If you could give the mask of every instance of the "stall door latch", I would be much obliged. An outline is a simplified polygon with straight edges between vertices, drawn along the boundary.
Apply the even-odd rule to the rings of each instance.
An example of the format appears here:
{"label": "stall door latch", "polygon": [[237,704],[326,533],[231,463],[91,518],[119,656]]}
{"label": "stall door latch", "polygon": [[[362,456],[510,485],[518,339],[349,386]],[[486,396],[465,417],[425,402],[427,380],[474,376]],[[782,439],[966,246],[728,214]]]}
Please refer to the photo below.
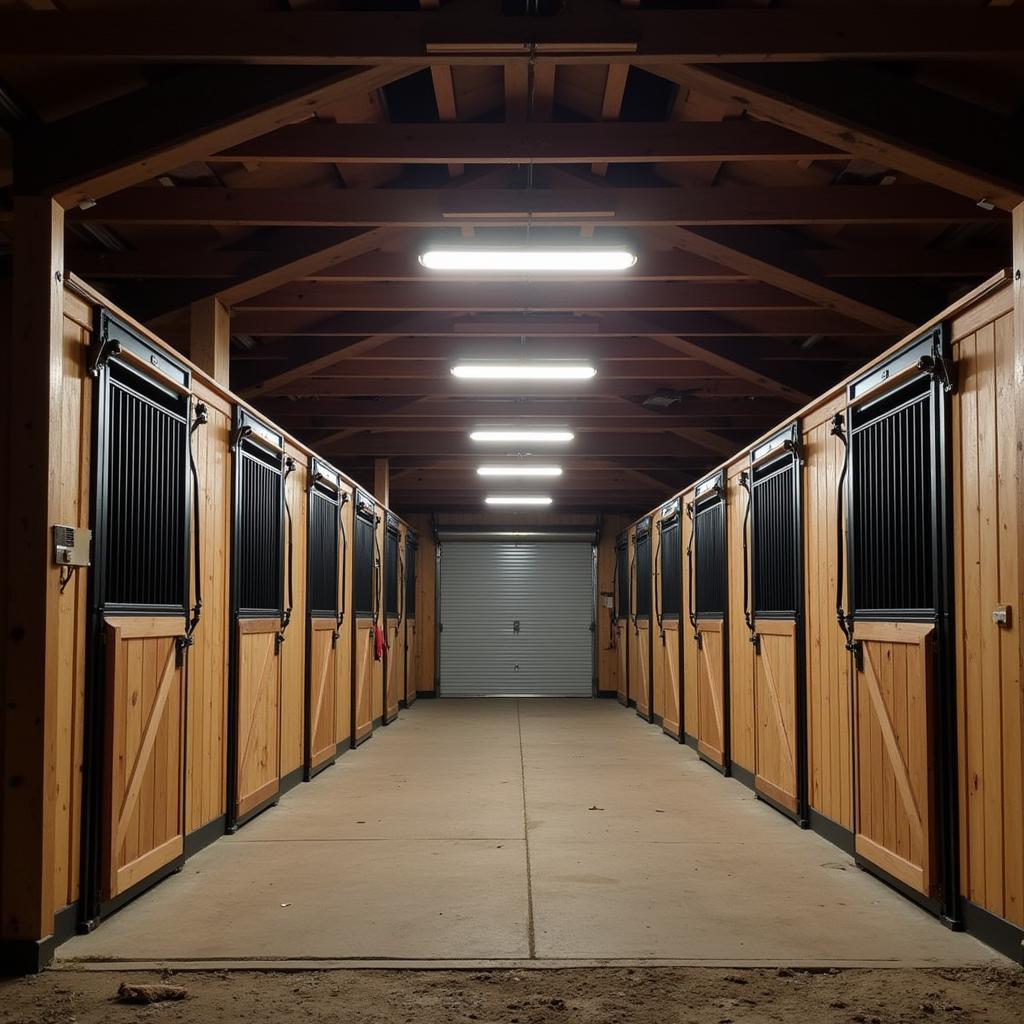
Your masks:
{"label": "stall door latch", "polygon": [[517,635],[520,633],[520,620],[513,620],[513,633]]}

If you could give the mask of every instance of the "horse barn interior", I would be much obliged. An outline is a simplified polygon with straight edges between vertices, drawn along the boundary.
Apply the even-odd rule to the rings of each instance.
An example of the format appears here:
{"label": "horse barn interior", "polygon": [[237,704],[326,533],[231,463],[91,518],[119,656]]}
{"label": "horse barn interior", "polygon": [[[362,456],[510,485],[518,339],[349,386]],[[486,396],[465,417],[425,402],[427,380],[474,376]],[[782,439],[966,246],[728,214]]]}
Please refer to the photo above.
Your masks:
{"label": "horse barn interior", "polygon": [[[0,710],[0,949],[2,1002],[72,1000],[73,1019],[111,1019],[86,996],[116,976],[192,978],[191,1021],[245,1015],[243,1001],[213,1009],[222,979],[247,977],[244,998],[270,997],[279,969],[353,980],[356,1019],[503,1020],[752,1020],[798,991],[806,1019],[913,1020],[947,1002],[973,1019],[1019,1020],[1024,944],[1024,4],[981,0],[865,5],[807,0],[227,1],[215,4],[0,0],[0,336],[4,351],[4,669]],[[424,994],[471,969],[431,1011]]]}

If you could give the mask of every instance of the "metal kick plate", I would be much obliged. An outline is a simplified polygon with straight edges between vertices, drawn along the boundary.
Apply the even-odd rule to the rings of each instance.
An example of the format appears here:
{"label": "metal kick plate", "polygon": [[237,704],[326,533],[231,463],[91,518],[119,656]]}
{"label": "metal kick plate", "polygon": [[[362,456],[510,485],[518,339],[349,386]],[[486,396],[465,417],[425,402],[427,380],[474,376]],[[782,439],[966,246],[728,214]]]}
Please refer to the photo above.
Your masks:
{"label": "metal kick plate", "polygon": [[92,531],[89,529],[56,524],[53,528],[54,554],[54,560],[57,565],[64,566],[77,566],[82,567],[90,565]]}

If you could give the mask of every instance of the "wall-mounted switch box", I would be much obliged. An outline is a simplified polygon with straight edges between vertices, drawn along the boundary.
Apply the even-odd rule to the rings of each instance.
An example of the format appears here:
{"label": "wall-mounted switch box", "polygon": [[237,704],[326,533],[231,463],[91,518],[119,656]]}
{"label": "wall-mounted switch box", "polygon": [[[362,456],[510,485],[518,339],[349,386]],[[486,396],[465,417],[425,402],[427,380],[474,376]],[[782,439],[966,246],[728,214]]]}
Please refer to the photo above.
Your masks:
{"label": "wall-mounted switch box", "polygon": [[90,565],[92,531],[88,529],[56,524],[53,528],[54,560],[57,565],[72,567],[82,567]]}
{"label": "wall-mounted switch box", "polygon": [[1011,622],[1011,606],[1007,605],[997,605],[992,614],[992,621],[999,626],[1009,629]]}

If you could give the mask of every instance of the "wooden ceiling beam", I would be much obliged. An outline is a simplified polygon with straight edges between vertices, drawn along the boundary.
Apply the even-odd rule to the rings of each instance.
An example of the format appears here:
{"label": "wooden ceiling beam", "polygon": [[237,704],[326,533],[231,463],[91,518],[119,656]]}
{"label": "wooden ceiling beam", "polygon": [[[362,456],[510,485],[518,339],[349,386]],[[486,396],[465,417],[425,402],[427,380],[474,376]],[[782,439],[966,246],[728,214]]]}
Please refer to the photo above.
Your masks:
{"label": "wooden ceiling beam", "polygon": [[[988,276],[1006,263],[1006,250],[999,248],[938,249],[900,246],[880,248],[861,247],[838,249],[795,248],[792,252],[793,261],[826,278],[936,278]],[[68,267],[86,278],[157,278],[224,279],[253,273],[275,253],[259,249],[199,251],[170,247],[118,252],[72,250],[67,257]],[[487,274],[469,278],[464,274],[426,271],[419,265],[416,252],[373,251],[320,268],[297,280],[336,281],[452,281],[477,280],[493,282],[522,280],[522,275]],[[608,278],[612,280],[649,281],[688,280],[729,281],[750,280],[750,275],[686,251],[641,251],[637,265]],[[580,274],[549,274],[544,281],[585,279]]]}
{"label": "wooden ceiling beam", "polygon": [[[619,122],[630,66],[625,63],[610,63],[607,70],[600,114],[600,130],[606,132],[612,129],[610,122]],[[602,177],[607,173],[609,158],[595,158],[591,156],[591,172]],[[636,133],[640,138],[644,137],[642,129],[650,127],[650,124],[638,126],[641,130]]]}
{"label": "wooden ceiling beam", "polygon": [[[353,284],[317,281],[303,281],[286,285],[235,304],[236,310],[264,309],[342,311],[346,310],[385,311],[591,312],[624,310],[655,311],[759,309],[801,309],[819,305],[810,299],[760,283],[633,282],[611,281],[568,283],[525,282],[492,284],[473,282],[357,283]],[[879,323],[881,329],[896,330],[892,324]]]}
{"label": "wooden ceiling beam", "polygon": [[280,337],[292,335],[327,337],[365,336],[373,334],[394,334],[443,337],[481,338],[492,337],[565,337],[632,336],[662,333],[699,337],[789,337],[823,335],[850,337],[879,335],[877,328],[859,323],[827,309],[739,311],[728,318],[715,313],[697,312],[667,314],[647,313],[641,319],[626,311],[592,316],[490,316],[483,314],[462,317],[435,313],[386,314],[366,311],[331,315],[288,310],[242,311],[233,316],[232,332],[251,336]]}
{"label": "wooden ceiling beam", "polygon": [[[342,377],[316,377],[304,376],[289,383],[286,390],[290,396],[431,396],[479,396],[512,397],[522,394],[523,386],[521,382],[462,381],[449,376],[430,378],[379,377],[375,378],[346,375]],[[664,376],[654,379],[599,377],[574,388],[563,381],[531,382],[529,393],[552,398],[566,398],[578,393],[593,396],[645,396],[664,388],[676,388],[704,398],[715,396],[748,396],[763,393],[766,389],[743,379],[725,377],[709,378],[683,375],[674,377]]]}
{"label": "wooden ceiling beam", "polygon": [[[880,165],[903,172],[977,201],[986,200],[1007,211],[1024,200],[1024,171],[1021,166],[1019,128],[1010,119],[872,67],[848,66],[751,67],[731,68],[672,65],[650,69],[663,77],[704,94],[737,103],[761,117]],[[888,33],[888,16],[880,34]],[[930,9],[926,21],[937,11]]]}
{"label": "wooden ceiling beam", "polygon": [[932,186],[847,186],[838,187],[816,186],[586,189],[489,189],[227,189],[208,187],[181,189],[131,188],[103,200],[93,207],[73,214],[72,221],[114,224],[161,224],[445,228],[464,224],[502,226],[541,221],[549,225],[593,223],[619,227],[657,227],[672,224],[695,227],[720,225],[897,223],[909,224],[1000,223],[1006,219],[1003,213],[984,210],[968,200]]}
{"label": "wooden ceiling beam", "polygon": [[363,96],[417,69],[413,67],[391,66],[384,68],[349,68],[326,73],[321,69],[276,69],[245,67],[196,68],[173,75],[144,88],[28,131],[20,140],[15,153],[17,189],[24,193],[52,195],[67,207],[97,200],[312,114],[318,107],[339,103],[348,97]]}
{"label": "wooden ceiling beam", "polygon": [[[601,123],[468,123],[357,125],[312,121],[295,124],[208,157],[211,162],[309,163],[436,164],[511,164],[620,163],[850,159],[845,152],[768,122],[752,120],[734,120],[718,122],[615,122],[618,108]],[[441,121],[454,122],[453,105],[446,100]],[[617,71],[619,102],[625,73]],[[628,68],[628,64],[610,66],[614,69]]]}
{"label": "wooden ceiling beam", "polygon": [[919,7],[890,7],[872,17],[856,4],[817,9],[627,10],[591,0],[580,0],[570,12],[548,17],[502,16],[497,8],[401,12],[250,11],[242,19],[233,11],[206,11],[201,31],[177,12],[153,11],[144,19],[126,19],[121,12],[108,11],[24,13],[6,10],[0,17],[0,57],[30,60],[123,61],[181,63],[229,63],[303,65],[411,63],[490,64],[536,60],[563,63],[607,63],[613,55],[645,64],[786,63],[828,60],[1024,59],[1024,14],[1019,7],[929,7],[925,17]]}

